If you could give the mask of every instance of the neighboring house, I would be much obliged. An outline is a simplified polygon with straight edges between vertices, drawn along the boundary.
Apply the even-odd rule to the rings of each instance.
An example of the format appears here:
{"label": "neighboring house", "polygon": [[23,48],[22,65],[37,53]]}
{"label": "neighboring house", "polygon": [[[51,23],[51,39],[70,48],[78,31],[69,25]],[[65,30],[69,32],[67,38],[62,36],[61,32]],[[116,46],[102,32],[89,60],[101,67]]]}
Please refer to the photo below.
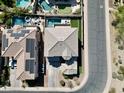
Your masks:
{"label": "neighboring house", "polygon": [[38,55],[37,40],[36,36],[37,32],[37,28],[35,27],[24,27],[22,28],[18,28],[20,29],[15,28],[9,29],[5,29],[5,31],[3,31],[2,36],[2,56],[5,57],[11,57],[9,58],[13,57],[17,62],[16,66],[17,70],[15,74],[16,74],[16,78],[19,80],[27,80],[36,79],[34,78],[38,77]]}
{"label": "neighboring house", "polygon": [[53,28],[49,27],[45,28],[45,33],[44,44],[45,42],[44,49],[44,56],[47,57],[61,56],[64,58],[62,59],[68,60],[72,57],[78,57],[78,32],[77,28],[66,27],[66,26],[64,27],[57,27]]}

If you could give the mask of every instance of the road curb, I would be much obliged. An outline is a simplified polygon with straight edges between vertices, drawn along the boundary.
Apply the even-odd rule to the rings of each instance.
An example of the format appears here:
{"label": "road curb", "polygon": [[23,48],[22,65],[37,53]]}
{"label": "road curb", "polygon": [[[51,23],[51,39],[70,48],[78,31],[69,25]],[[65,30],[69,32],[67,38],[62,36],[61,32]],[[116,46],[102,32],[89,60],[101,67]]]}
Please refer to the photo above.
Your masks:
{"label": "road curb", "polygon": [[112,73],[111,69],[112,71],[111,64],[111,49],[110,38],[110,34],[109,21],[109,1],[107,0],[105,0],[105,5],[106,5],[105,9],[105,13],[106,17],[105,15],[106,19],[105,17],[106,21],[105,19],[106,23],[106,40],[107,54],[107,60],[108,66],[107,64],[108,71],[107,78],[107,82],[105,87],[103,93],[108,93],[110,86],[112,77]]}

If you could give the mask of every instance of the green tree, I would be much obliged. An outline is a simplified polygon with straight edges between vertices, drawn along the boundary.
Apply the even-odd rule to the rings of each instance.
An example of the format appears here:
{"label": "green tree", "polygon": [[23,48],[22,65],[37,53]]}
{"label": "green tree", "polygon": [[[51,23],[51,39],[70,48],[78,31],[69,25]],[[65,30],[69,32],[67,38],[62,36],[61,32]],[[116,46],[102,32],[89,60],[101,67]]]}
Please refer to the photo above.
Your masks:
{"label": "green tree", "polygon": [[15,5],[16,0],[0,0],[0,5],[4,5],[10,7],[14,7]]}

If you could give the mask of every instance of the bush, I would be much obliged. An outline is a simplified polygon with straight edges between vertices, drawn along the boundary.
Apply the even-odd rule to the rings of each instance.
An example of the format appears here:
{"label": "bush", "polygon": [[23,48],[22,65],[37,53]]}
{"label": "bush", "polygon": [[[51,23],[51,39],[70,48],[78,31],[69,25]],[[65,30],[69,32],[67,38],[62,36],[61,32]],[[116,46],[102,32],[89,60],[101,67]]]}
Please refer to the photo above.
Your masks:
{"label": "bush", "polygon": [[121,70],[118,70],[118,74],[123,74]]}
{"label": "bush", "polygon": [[115,63],[116,66],[118,66],[118,63]]}
{"label": "bush", "polygon": [[124,88],[122,88],[123,93],[124,92]]}
{"label": "bush", "polygon": [[115,19],[113,22],[112,20],[112,24],[111,22],[112,26],[115,26],[116,27],[118,23],[117,22]]}
{"label": "bush", "polygon": [[118,80],[123,81],[124,78],[123,75],[118,75],[117,78]]}
{"label": "bush", "polygon": [[64,80],[65,79],[69,79],[69,77],[63,73]]}
{"label": "bush", "polygon": [[24,83],[22,86],[24,89],[26,87]]}
{"label": "bush", "polygon": [[80,85],[80,81],[78,79],[76,82],[76,85]]}
{"label": "bush", "polygon": [[121,44],[120,46],[119,44],[118,49],[123,50],[124,48]]}
{"label": "bush", "polygon": [[121,75],[122,73],[124,77],[124,66],[120,66],[119,71],[120,69]]}
{"label": "bush", "polygon": [[120,58],[118,61],[119,64],[122,64],[122,60]]}
{"label": "bush", "polygon": [[114,88],[110,88],[112,89],[108,92],[111,93],[116,93],[116,89]]}
{"label": "bush", "polygon": [[117,75],[114,71],[112,74],[112,78],[115,79],[117,78]]}
{"label": "bush", "polygon": [[76,84],[76,85],[80,85],[80,80],[79,82],[78,77],[75,77],[73,78]]}
{"label": "bush", "polygon": [[65,81],[63,80],[60,81],[61,86],[65,87],[63,86],[65,86]]}
{"label": "bush", "polygon": [[74,87],[71,81],[68,81],[67,83],[69,88],[73,88]]}

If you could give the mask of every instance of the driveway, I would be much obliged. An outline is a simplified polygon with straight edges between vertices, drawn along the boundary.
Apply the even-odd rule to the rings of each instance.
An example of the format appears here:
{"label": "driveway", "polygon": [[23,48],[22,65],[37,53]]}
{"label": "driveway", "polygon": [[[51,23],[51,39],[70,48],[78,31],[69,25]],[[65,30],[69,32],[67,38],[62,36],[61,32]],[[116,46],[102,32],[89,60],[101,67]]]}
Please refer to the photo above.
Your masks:
{"label": "driveway", "polygon": [[49,62],[47,58],[46,62],[47,61],[46,65],[48,66],[46,67],[48,71],[48,87],[58,87],[59,85],[59,75],[60,67],[58,65],[60,64],[56,64],[60,62],[53,63],[55,62]]}
{"label": "driveway", "polygon": [[11,87],[21,87],[22,83],[21,85],[21,81],[16,79],[16,71],[17,69],[16,68],[12,69],[10,67],[10,81]]}

